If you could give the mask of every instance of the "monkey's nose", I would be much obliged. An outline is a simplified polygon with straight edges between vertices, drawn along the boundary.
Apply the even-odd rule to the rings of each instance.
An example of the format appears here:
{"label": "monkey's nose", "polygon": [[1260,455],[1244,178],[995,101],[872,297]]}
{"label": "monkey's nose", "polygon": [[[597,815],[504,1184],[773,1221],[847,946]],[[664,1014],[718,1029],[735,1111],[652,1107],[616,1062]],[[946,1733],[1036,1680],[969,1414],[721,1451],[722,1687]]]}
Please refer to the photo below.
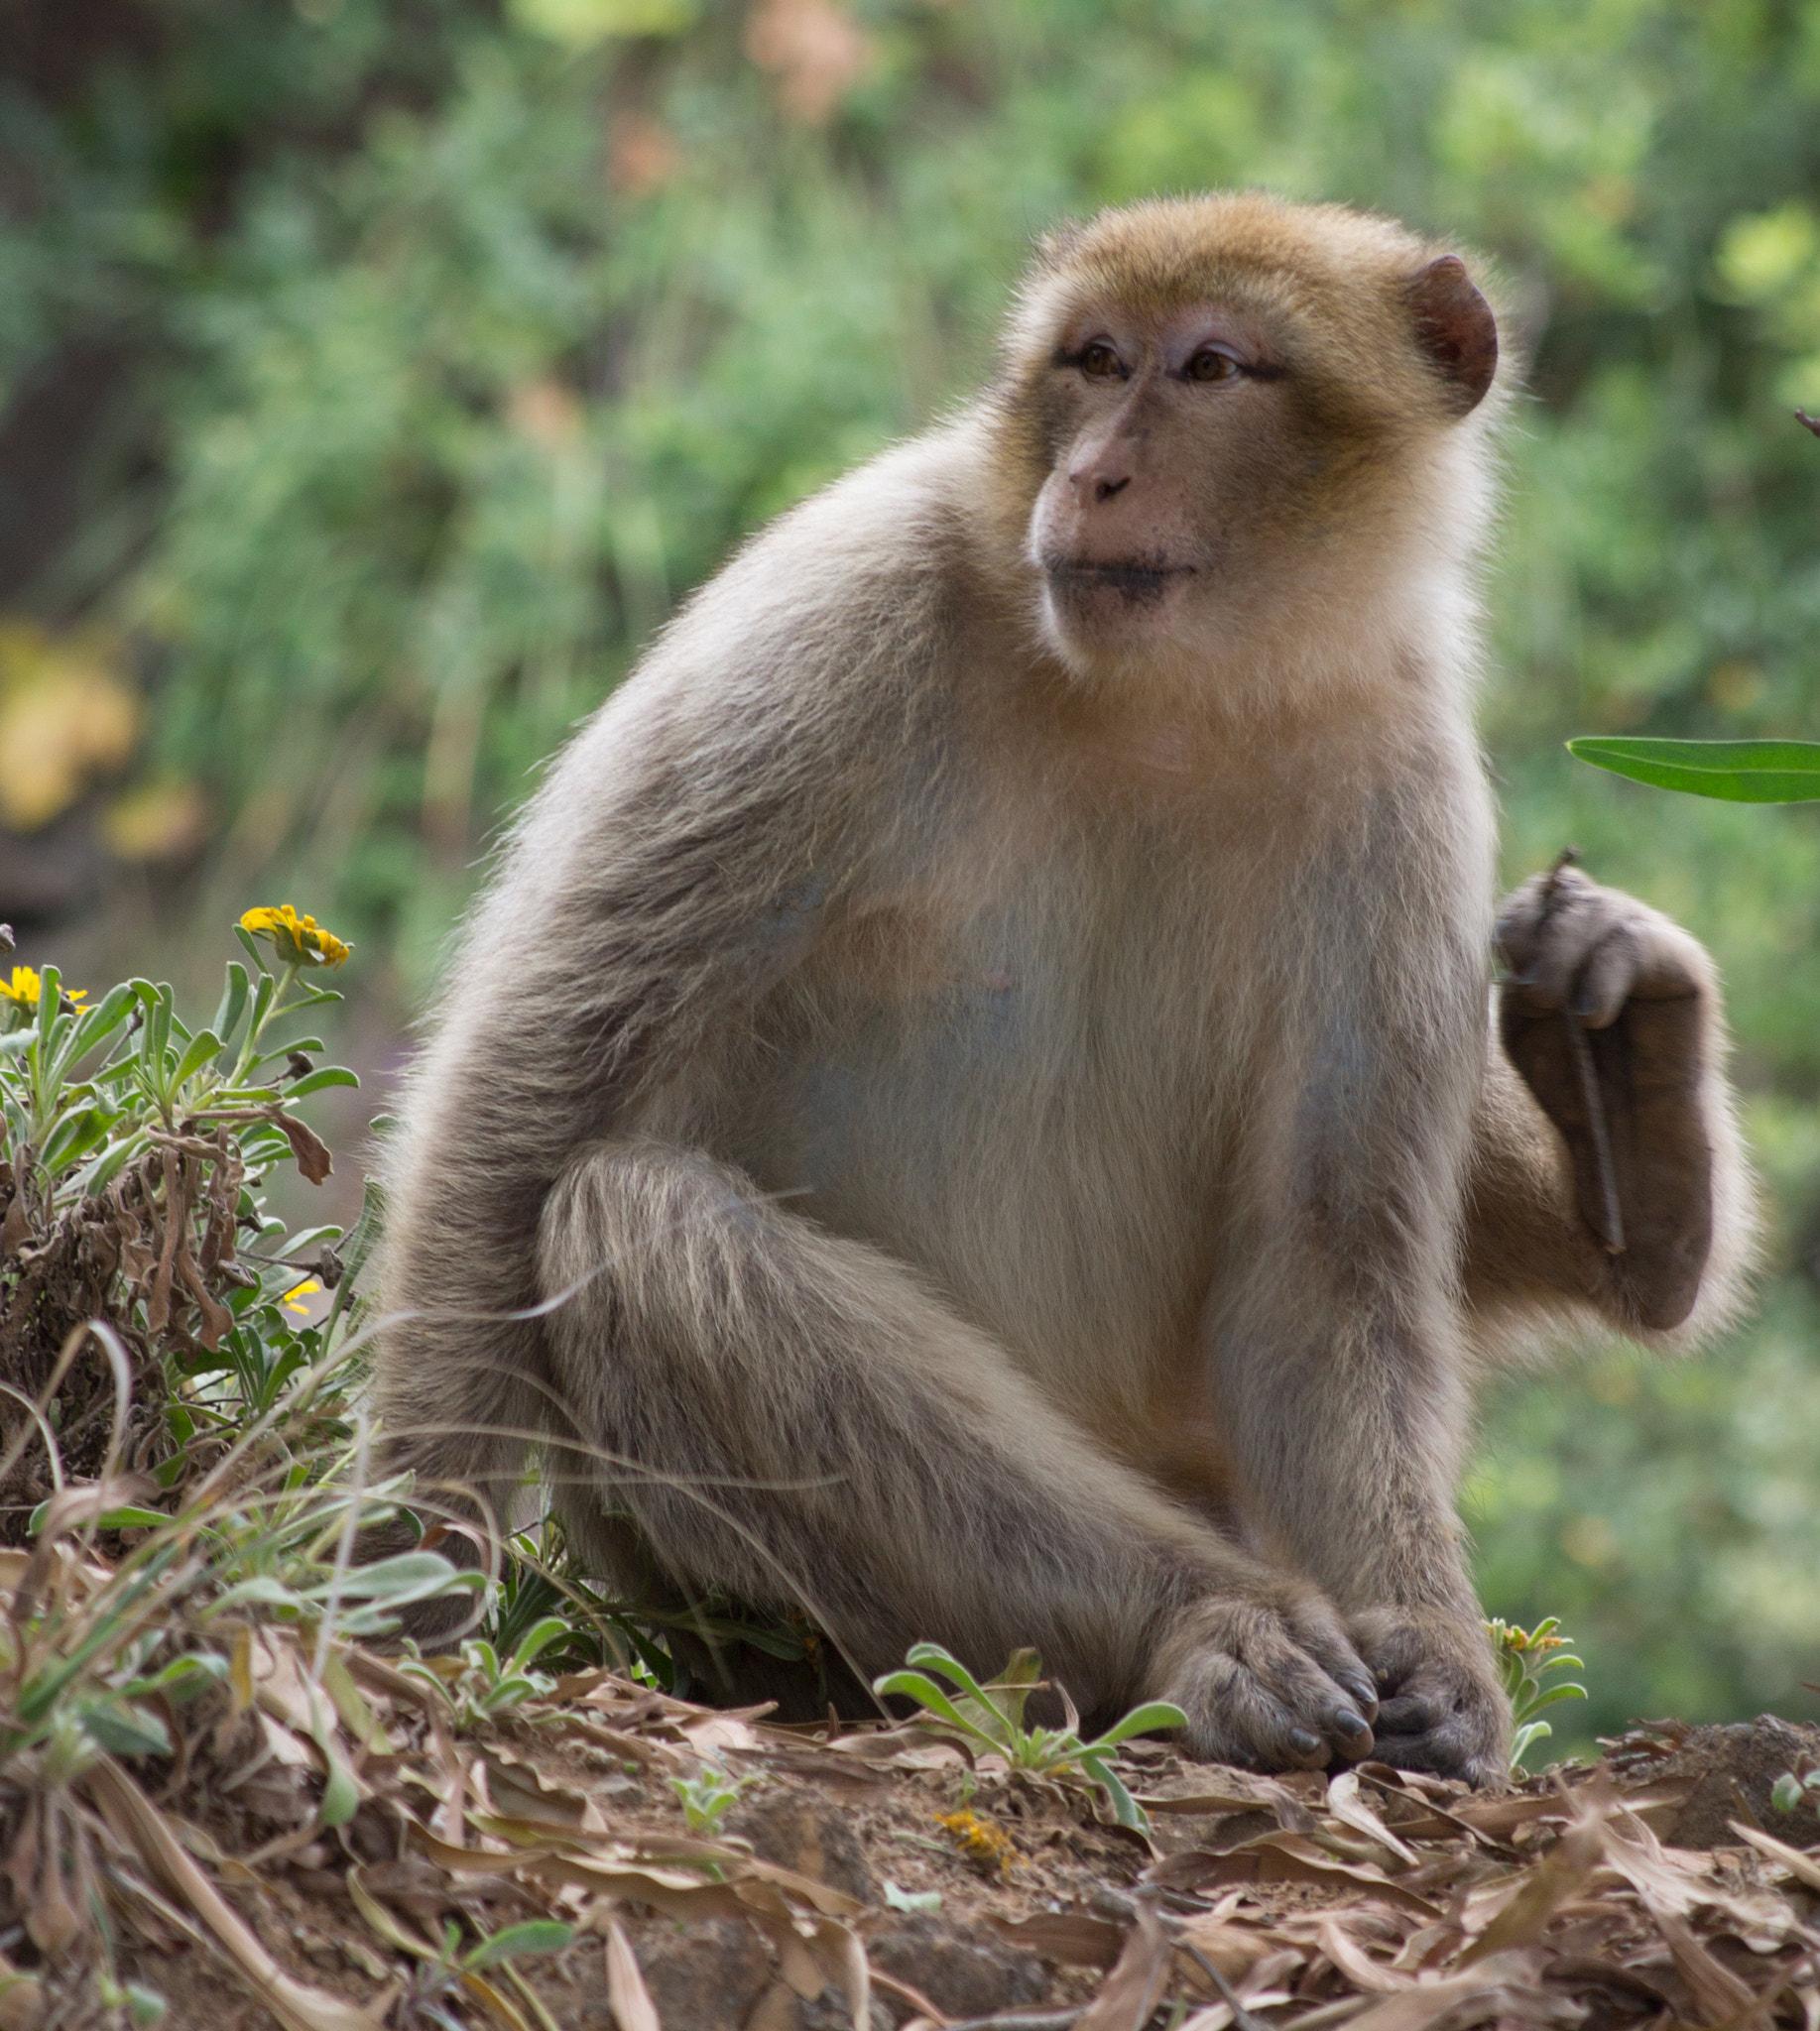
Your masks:
{"label": "monkey's nose", "polygon": [[1069,483],[1081,508],[1099,506],[1119,495],[1130,486],[1132,475],[1121,461],[1098,460],[1069,474]]}

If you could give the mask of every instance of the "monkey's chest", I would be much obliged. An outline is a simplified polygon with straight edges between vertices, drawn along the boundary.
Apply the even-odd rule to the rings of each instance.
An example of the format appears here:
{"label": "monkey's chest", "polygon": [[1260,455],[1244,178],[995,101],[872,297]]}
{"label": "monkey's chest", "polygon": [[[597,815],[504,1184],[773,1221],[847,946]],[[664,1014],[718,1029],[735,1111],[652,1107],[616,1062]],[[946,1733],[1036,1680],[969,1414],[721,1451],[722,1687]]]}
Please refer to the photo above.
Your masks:
{"label": "monkey's chest", "polygon": [[833,1230],[869,1240],[917,1264],[1006,1340],[1044,1348],[1085,1335],[1137,1347],[1181,1328],[1204,1291],[1224,1119],[1240,1048],[1215,993],[1209,929],[1155,903],[1089,917],[1059,884],[1033,885],[958,921],[897,905],[858,925],[782,997],[737,1154],[748,1167]]}

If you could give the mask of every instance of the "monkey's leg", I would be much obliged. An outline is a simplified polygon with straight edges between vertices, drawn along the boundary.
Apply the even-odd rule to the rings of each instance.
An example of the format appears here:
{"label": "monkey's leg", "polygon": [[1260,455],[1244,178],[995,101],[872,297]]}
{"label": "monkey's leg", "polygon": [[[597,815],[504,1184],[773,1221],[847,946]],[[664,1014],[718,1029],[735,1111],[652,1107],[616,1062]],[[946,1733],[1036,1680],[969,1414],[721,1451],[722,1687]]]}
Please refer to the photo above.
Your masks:
{"label": "monkey's leg", "polygon": [[604,1489],[625,1507],[663,1567],[693,1590],[719,1586],[750,1602],[803,1605],[868,1676],[894,1666],[915,1639],[940,1640],[981,1671],[996,1670],[1014,1646],[1031,1644],[1089,1715],[1153,1696],[1181,1698],[1197,1753],[1277,1767],[1326,1760],[1330,1743],[1369,1748],[1370,1678],[1317,1591],[1265,1570],[1105,1456],[1031,1388],[998,1347],[881,1251],[822,1232],[711,1158],[639,1141],[589,1149],[559,1179],[543,1212],[539,1268],[546,1295],[569,1293],[547,1320],[553,1374],[579,1446],[599,1449],[593,1480],[559,1497],[584,1546]]}

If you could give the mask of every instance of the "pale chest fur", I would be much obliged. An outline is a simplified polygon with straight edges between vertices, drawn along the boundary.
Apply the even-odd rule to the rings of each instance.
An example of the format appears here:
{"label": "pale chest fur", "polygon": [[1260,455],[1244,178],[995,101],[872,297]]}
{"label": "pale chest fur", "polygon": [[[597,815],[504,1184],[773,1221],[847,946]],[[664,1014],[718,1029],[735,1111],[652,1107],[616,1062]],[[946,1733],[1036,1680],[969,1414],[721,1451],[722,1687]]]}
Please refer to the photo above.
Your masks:
{"label": "pale chest fur", "polygon": [[[1208,785],[1160,779],[1147,807],[1121,790],[1096,807],[1056,794],[1052,778],[932,785],[923,815],[826,919],[811,884],[779,913],[777,936],[804,939],[804,957],[763,1007],[758,1050],[746,1053],[718,1126],[726,1153],[812,1218],[913,1263],[1015,1354],[1065,1389],[1068,1374],[1127,1374],[1136,1405],[1193,1342],[1205,1297],[1236,1238],[1227,1211],[1237,1177],[1261,1160],[1250,1144],[1280,1130],[1256,1118],[1252,1097],[1290,1053],[1310,1116],[1298,1129],[1318,1169],[1323,1136],[1376,1134],[1383,1039],[1352,1017],[1372,955],[1361,940],[1471,941],[1473,927],[1406,905],[1410,891],[1459,894],[1476,827],[1425,845],[1421,865],[1386,866],[1405,844],[1385,836],[1387,791],[1314,794],[1296,777],[1254,768]],[[1296,857],[1253,853],[1268,814],[1275,843],[1298,824],[1306,835]],[[1438,1022],[1472,1026],[1470,991]],[[1399,955],[1435,978],[1422,953]]]}

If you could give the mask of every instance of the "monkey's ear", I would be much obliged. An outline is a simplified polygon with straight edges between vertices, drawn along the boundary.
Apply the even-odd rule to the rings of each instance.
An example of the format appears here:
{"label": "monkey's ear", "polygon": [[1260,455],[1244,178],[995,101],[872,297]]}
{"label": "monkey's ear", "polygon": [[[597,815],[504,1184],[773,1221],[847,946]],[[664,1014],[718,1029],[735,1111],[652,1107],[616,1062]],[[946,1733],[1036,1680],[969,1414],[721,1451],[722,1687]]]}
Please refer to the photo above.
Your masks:
{"label": "monkey's ear", "polygon": [[1470,279],[1463,261],[1451,254],[1430,262],[1407,288],[1418,347],[1440,372],[1450,392],[1457,416],[1464,417],[1477,407],[1493,384],[1499,351],[1496,321],[1489,303]]}

